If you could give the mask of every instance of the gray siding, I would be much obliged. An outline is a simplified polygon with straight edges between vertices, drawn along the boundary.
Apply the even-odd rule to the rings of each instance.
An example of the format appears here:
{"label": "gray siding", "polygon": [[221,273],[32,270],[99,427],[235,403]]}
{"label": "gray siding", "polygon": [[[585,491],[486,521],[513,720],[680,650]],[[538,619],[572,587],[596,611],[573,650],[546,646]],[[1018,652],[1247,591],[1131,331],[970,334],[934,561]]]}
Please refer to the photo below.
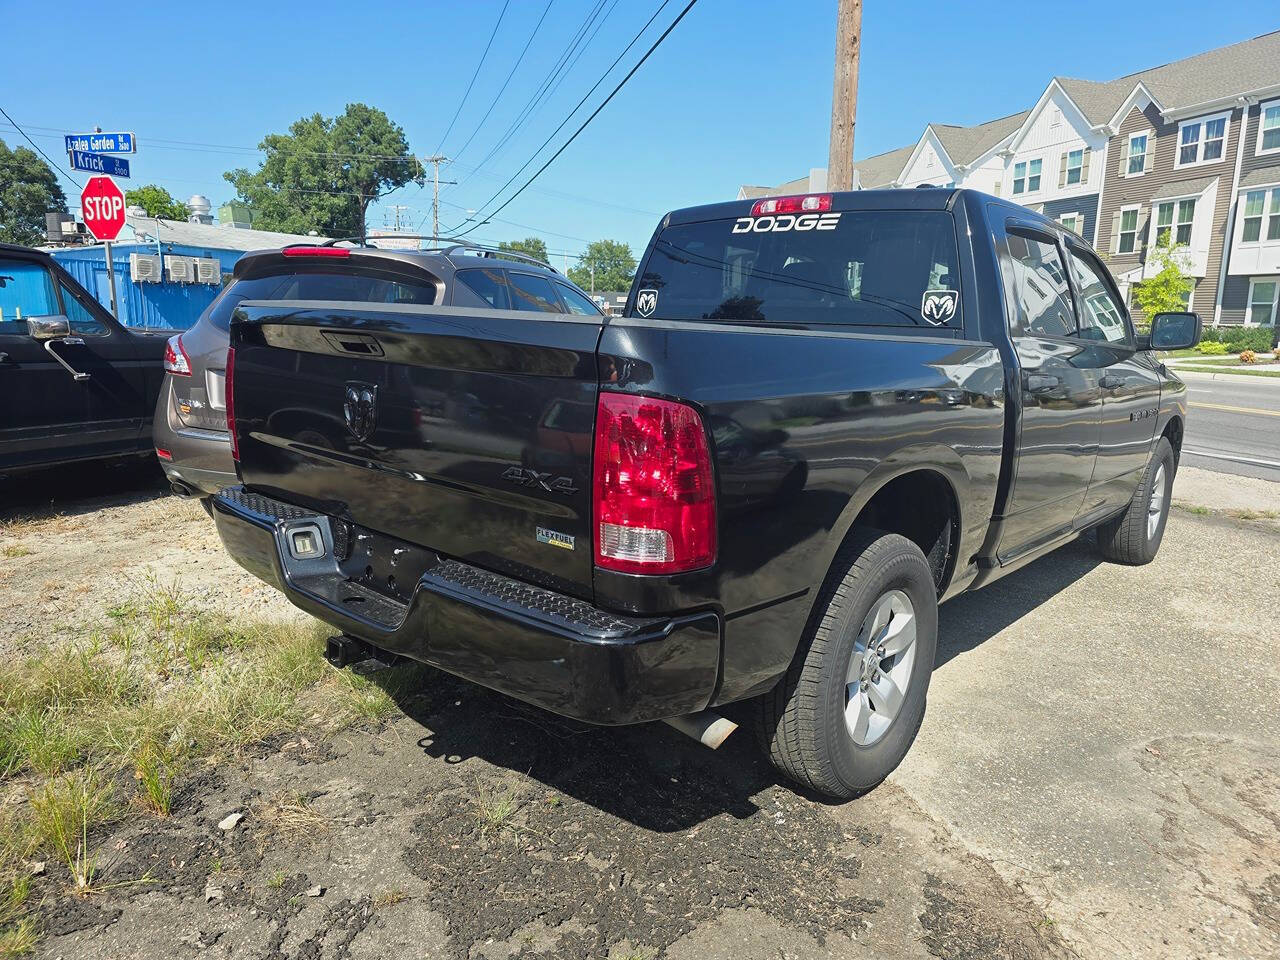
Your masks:
{"label": "gray siding", "polygon": [[[1148,104],[1145,111],[1131,110],[1109,142],[1097,247],[1115,275],[1123,274],[1145,262],[1147,252],[1145,242],[1154,193],[1165,185],[1212,176],[1219,178],[1205,276],[1197,282],[1193,295],[1193,309],[1211,320],[1224,249],[1226,220],[1231,201],[1235,159],[1241,133],[1242,110],[1231,110],[1228,134],[1221,163],[1175,169],[1178,133],[1178,122],[1164,123],[1155,105]],[[1123,206],[1139,205],[1139,245],[1133,254],[1121,255],[1112,250],[1112,226],[1116,215]],[[1129,134],[1151,130],[1155,141],[1149,144],[1146,174],[1127,178],[1121,175],[1120,164],[1127,161]],[[1140,311],[1132,310],[1136,320],[1141,317]]]}
{"label": "gray siding", "polygon": [[1280,153],[1273,153],[1260,156],[1256,155],[1261,109],[1259,103],[1249,107],[1245,135],[1245,154],[1242,162],[1241,175],[1242,179],[1255,171],[1271,167],[1277,175],[1277,180],[1280,180]]}
{"label": "gray siding", "polygon": [[[1273,172],[1275,182],[1280,182],[1280,154],[1257,155],[1256,151],[1261,109],[1259,104],[1249,106],[1244,127],[1244,153],[1241,166],[1241,183],[1245,183],[1251,174],[1260,173],[1269,181]],[[1220,324],[1224,326],[1243,324],[1245,319],[1250,276],[1241,275],[1237,276],[1227,275],[1223,289]],[[1237,192],[1235,202],[1248,190],[1242,185]]]}
{"label": "gray siding", "polygon": [[[1093,241],[1095,225],[1097,221],[1098,199],[1097,193],[1088,195],[1049,201],[1041,205],[1043,215],[1055,221],[1064,214],[1076,212],[1082,216],[1083,224],[1079,231],[1081,236],[1091,242]],[[1100,245],[1103,237],[1099,237]]]}
{"label": "gray siding", "polygon": [[1220,321],[1223,326],[1244,324],[1250,278],[1246,276],[1234,276],[1228,275],[1224,286]]}

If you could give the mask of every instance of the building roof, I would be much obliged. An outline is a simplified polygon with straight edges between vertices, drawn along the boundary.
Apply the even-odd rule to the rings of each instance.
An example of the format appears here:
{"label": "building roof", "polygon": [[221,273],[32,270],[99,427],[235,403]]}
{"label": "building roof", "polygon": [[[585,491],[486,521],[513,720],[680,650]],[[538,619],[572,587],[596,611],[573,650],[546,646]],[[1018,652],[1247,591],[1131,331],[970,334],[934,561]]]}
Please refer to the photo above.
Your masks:
{"label": "building roof", "polygon": [[981,124],[970,126],[935,124],[930,125],[954,164],[968,164],[982,156],[1019,129],[1031,111],[1027,110]]}
{"label": "building roof", "polygon": [[1177,181],[1166,182],[1156,189],[1152,195],[1152,199],[1161,199],[1171,197],[1183,197],[1201,193],[1217,180],[1218,176],[1214,175],[1206,177]]}
{"label": "building roof", "polygon": [[739,199],[756,199],[769,196],[783,196],[793,194],[800,194],[808,192],[811,181],[809,175],[773,187],[754,185],[745,185],[740,188]]}
{"label": "building roof", "polygon": [[[126,226],[133,234],[135,240],[141,240],[144,235],[152,242],[225,250],[244,251],[267,249],[302,243],[323,243],[327,237],[301,235],[232,227],[227,225],[207,225],[167,220],[162,218],[142,217],[126,215]],[[121,242],[129,242],[123,237]]]}
{"label": "building roof", "polygon": [[903,147],[870,157],[860,161],[855,160],[854,167],[858,173],[860,186],[865,189],[887,186],[895,180],[914,151],[915,144]]}
{"label": "building roof", "polygon": [[[1280,30],[1105,82],[1063,77],[1054,78],[1094,127],[1107,124],[1141,82],[1166,112],[1207,105],[1244,93],[1274,89],[1280,91]],[[981,156],[1021,126],[1031,112],[1024,112],[973,126],[929,124],[954,163],[967,164]],[[900,173],[916,147],[915,143],[855,163],[863,187],[889,186]],[[747,197],[794,190],[793,184],[777,188],[744,186],[743,191],[760,190],[760,194],[743,193]]]}
{"label": "building roof", "polygon": [[1247,187],[1280,183],[1280,167],[1262,167],[1254,170],[1243,176],[1240,181],[1240,187]]}

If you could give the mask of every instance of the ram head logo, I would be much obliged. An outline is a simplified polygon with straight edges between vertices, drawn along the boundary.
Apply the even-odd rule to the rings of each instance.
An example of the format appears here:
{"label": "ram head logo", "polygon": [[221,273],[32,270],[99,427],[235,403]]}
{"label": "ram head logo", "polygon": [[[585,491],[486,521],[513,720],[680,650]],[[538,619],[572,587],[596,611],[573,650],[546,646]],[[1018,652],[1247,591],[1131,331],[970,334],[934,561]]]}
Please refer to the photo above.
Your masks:
{"label": "ram head logo", "polygon": [[924,293],[922,299],[921,314],[925,320],[934,325],[943,325],[949,322],[955,315],[958,304],[958,292],[951,290],[929,290]]}
{"label": "ram head logo", "polygon": [[637,292],[636,307],[637,313],[642,317],[648,317],[652,315],[656,309],[658,292],[654,289],[644,289]]}
{"label": "ram head logo", "polygon": [[343,407],[344,420],[348,431],[355,440],[362,442],[368,439],[375,430],[377,418],[377,385],[354,381],[348,381],[345,385],[345,391]]}

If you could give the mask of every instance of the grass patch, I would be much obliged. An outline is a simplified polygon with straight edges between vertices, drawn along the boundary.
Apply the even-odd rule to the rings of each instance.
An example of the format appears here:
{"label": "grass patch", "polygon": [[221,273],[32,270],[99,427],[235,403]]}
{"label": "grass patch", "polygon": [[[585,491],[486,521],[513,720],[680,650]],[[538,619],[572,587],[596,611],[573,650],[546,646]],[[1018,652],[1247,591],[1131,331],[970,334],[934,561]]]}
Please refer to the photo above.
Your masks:
{"label": "grass patch", "polygon": [[515,787],[510,787],[503,791],[491,790],[482,788],[474,801],[477,819],[482,837],[491,832],[498,833],[509,826],[509,821],[522,805]]}
{"label": "grass patch", "polygon": [[309,798],[294,791],[280,791],[268,798],[265,803],[255,809],[255,819],[262,828],[270,833],[291,841],[326,834],[330,828],[327,819],[313,808]]}
{"label": "grass patch", "polygon": [[[29,951],[38,932],[28,905],[28,861],[47,858],[66,865],[72,890],[85,895],[104,890],[98,877],[98,849],[105,830],[129,810],[168,817],[185,772],[198,764],[220,761],[261,740],[306,725],[330,731],[355,722],[383,721],[397,713],[396,696],[421,682],[425,668],[396,668],[371,679],[332,671],[323,660],[324,625],[251,621],[199,608],[177,589],[151,580],[142,584],[133,599],[104,611],[103,625],[64,644],[40,649],[25,662],[0,666],[0,789],[26,794],[29,803],[0,807],[0,960]],[[256,813],[271,832],[291,837],[321,833],[329,826],[303,797],[281,795]]]}
{"label": "grass patch", "polygon": [[1187,371],[1213,373],[1236,376],[1269,377],[1280,377],[1280,369],[1252,369],[1226,368],[1210,366],[1202,363],[1194,365],[1180,364],[1171,368],[1176,372]]}
{"label": "grass patch", "polygon": [[20,543],[18,544],[10,544],[0,548],[0,552],[5,558],[14,559],[32,555],[34,551],[28,547]]}

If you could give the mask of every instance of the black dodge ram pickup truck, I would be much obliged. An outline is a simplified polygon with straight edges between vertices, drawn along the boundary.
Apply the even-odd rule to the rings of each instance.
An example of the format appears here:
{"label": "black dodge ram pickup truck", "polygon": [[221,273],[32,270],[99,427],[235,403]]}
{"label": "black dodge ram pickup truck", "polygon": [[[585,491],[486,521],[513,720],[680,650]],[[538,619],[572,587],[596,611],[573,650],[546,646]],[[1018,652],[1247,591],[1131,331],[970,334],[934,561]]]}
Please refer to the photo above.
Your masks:
{"label": "black dodge ram pickup truck", "polygon": [[[762,738],[777,768],[814,789],[843,798],[877,785],[905,755],[923,718],[942,600],[985,585],[1093,527],[1103,556],[1130,565],[1151,561],[1162,538],[1186,415],[1185,388],[1151,351],[1193,345],[1200,326],[1194,314],[1159,314],[1149,335],[1137,335],[1108,270],[1080,238],[1032,211],[974,191],[927,189],[809,195],[717,204],[668,213],[646,250],[623,317],[499,310],[442,289],[431,306],[309,301],[243,302],[234,320],[227,366],[227,408],[241,482],[213,501],[221,539],[239,563],[339,630],[331,657],[407,655],[561,714],[608,725],[663,719],[716,740],[720,706],[753,698]],[[357,248],[334,268],[368,269],[382,254]],[[318,441],[314,421],[344,423],[340,438]]]}

